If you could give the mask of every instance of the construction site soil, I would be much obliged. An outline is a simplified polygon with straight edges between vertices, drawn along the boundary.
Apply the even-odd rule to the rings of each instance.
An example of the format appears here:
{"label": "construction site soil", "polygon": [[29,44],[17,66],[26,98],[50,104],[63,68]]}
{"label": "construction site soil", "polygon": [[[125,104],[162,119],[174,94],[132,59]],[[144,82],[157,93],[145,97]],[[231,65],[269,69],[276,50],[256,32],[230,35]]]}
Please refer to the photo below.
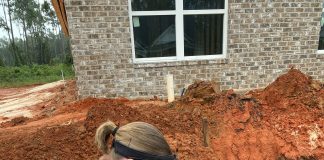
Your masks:
{"label": "construction site soil", "polygon": [[[20,117],[0,125],[0,159],[52,159],[98,159],[101,155],[94,143],[94,136],[96,128],[102,123],[109,119],[121,125],[136,121],[142,121],[153,124],[163,132],[171,147],[180,160],[212,160],[220,159],[224,160],[231,159],[249,160],[271,159],[286,160],[290,159],[311,160],[319,160],[324,159],[324,90],[323,83],[315,81],[310,77],[295,69],[291,69],[288,73],[281,76],[266,88],[261,90],[255,90],[242,94],[237,94],[233,90],[221,91],[211,82],[198,82],[190,86],[183,96],[171,104],[161,100],[128,100],[123,98],[115,99],[100,99],[92,98],[76,101],[74,82],[69,82],[68,86],[56,90],[62,94],[60,100],[44,107],[36,107],[36,109],[41,110],[40,114],[30,119]],[[208,147],[204,146],[202,130],[202,118],[208,118]]]}

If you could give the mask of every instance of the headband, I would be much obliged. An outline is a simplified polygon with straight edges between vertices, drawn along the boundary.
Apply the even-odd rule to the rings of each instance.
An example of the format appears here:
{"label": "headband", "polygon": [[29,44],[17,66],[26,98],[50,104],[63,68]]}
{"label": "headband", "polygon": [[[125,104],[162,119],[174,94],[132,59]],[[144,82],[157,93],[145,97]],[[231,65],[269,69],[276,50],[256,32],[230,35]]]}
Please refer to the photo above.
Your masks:
{"label": "headband", "polygon": [[160,156],[147,153],[132,149],[132,148],[126,146],[119,142],[115,140],[113,140],[112,146],[117,154],[118,154],[122,156],[127,158],[131,158],[135,160],[177,160],[176,155],[170,155]]}
{"label": "headband", "polygon": [[112,134],[115,138],[115,135],[117,132],[119,128],[119,126],[117,126],[112,132]]}

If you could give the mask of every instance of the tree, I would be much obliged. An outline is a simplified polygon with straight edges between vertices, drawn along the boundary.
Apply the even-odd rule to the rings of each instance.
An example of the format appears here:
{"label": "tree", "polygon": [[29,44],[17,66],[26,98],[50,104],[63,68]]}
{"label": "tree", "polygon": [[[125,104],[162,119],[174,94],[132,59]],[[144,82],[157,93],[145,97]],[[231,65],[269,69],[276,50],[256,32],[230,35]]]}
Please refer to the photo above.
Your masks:
{"label": "tree", "polygon": [[[58,29],[59,25],[56,15],[52,6],[46,1],[41,4],[36,0],[0,0],[1,4],[5,9],[3,11],[7,17],[0,18],[0,27],[8,32],[8,39],[0,39],[0,55],[6,65],[16,65],[14,66],[24,65],[57,63],[71,62],[71,52],[68,38],[64,37],[62,32]],[[22,34],[22,37],[14,37],[12,30],[12,25],[13,21],[17,23]]]}
{"label": "tree", "polygon": [[1,56],[0,59],[0,67],[6,66],[5,65],[3,61]]}
{"label": "tree", "polygon": [[24,42],[24,46],[26,53],[24,54],[28,54],[29,50],[28,45],[27,28],[26,24],[27,14],[27,9],[29,1],[23,0],[15,0],[14,3],[14,19],[20,23],[22,24],[23,28],[23,33],[25,41]]}
{"label": "tree", "polygon": [[[6,30],[8,34],[9,42],[10,40],[10,45],[9,49],[12,50],[12,54],[13,54],[15,58],[16,56],[15,60],[15,64],[17,65],[21,64],[20,63],[19,55],[17,55],[15,42],[15,38],[13,32],[12,25],[11,10],[12,12],[11,1],[9,0],[0,0],[4,15],[4,20],[2,17],[0,21],[1,21],[0,28],[2,28]],[[7,11],[8,9],[8,13],[9,21],[10,26],[8,26],[8,22],[6,9]]]}
{"label": "tree", "polygon": [[3,10],[4,16],[4,20],[2,17],[1,20],[3,22],[0,22],[0,26],[1,24],[0,29],[1,27],[7,31],[8,37],[11,42],[10,27],[9,29],[7,18],[6,7],[5,3],[6,4],[4,0],[1,0],[0,3],[1,1],[1,5]]}
{"label": "tree", "polygon": [[3,18],[0,17],[0,28],[1,28],[9,32],[10,29],[9,28],[5,21],[4,22]]}

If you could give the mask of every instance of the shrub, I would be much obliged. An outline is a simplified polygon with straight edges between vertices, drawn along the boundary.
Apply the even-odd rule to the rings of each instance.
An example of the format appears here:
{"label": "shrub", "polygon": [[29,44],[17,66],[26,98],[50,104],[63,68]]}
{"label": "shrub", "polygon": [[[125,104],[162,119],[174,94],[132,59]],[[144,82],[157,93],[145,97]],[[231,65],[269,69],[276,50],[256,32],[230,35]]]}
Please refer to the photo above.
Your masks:
{"label": "shrub", "polygon": [[63,64],[58,64],[54,65],[34,65],[30,66],[10,67],[1,67],[0,65],[0,87],[16,87],[26,85],[38,84],[47,83],[60,80],[62,79],[62,72],[60,71],[63,71],[65,80],[66,79],[73,79],[74,77],[74,72],[71,65]]}

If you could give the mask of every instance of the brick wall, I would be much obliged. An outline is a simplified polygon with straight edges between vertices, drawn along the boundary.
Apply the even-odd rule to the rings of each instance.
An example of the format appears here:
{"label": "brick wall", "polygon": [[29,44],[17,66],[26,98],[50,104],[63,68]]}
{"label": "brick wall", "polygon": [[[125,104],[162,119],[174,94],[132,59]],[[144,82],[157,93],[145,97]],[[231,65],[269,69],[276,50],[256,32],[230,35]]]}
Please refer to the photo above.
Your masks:
{"label": "brick wall", "polygon": [[80,97],[125,97],[132,98],[162,96],[166,95],[164,76],[168,74],[174,74],[175,82],[175,93],[177,94],[180,88],[198,79],[219,81],[223,89],[247,89],[265,87],[281,74],[286,72],[290,65],[294,65],[299,69],[319,80],[324,81],[324,55],[316,54],[318,43],[320,27],[320,18],[322,10],[322,0],[229,0],[228,45],[227,58],[214,60],[171,62],[151,64],[132,64],[131,39],[127,0],[65,0],[71,38],[72,51],[76,72],[78,89]]}

